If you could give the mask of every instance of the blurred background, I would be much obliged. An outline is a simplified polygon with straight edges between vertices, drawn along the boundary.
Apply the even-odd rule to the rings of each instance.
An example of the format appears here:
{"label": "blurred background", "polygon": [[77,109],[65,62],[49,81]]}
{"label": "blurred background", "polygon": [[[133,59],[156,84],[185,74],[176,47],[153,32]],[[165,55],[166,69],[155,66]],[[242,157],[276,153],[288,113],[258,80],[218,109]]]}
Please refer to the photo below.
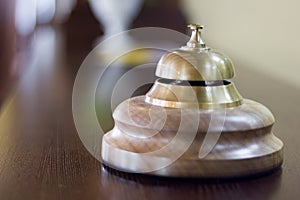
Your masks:
{"label": "blurred background", "polygon": [[[246,67],[275,78],[300,88],[300,79],[298,78],[300,70],[299,47],[300,24],[299,1],[293,0],[284,1],[274,0],[243,2],[236,0],[221,1],[213,0],[131,0],[124,1],[110,0],[6,0],[0,0],[0,25],[1,31],[0,35],[1,61],[1,80],[7,79],[23,71],[16,61],[26,62],[30,48],[35,39],[34,32],[39,26],[59,26],[64,32],[69,50],[74,51],[79,48],[88,51],[95,43],[95,39],[111,35],[123,30],[136,27],[151,26],[166,27],[186,33],[186,24],[191,22],[205,25],[205,31],[203,36],[209,45],[228,54],[233,60],[236,66]],[[3,83],[0,91],[6,90]],[[25,61],[21,60],[25,57]]]}
{"label": "blurred background", "polygon": [[[214,0],[0,0],[0,199],[91,199],[95,196],[99,199],[119,198],[119,195],[144,194],[150,197],[160,196],[164,199],[189,195],[217,198],[262,199],[299,199],[299,148],[300,112],[299,108],[300,96],[300,21],[300,0],[266,0],[262,1]],[[273,131],[285,143],[284,168],[275,174],[264,178],[225,184],[187,184],[180,181],[174,185],[168,182],[160,183],[156,181],[152,184],[136,178],[126,180],[101,170],[101,164],[86,151],[75,127],[72,111],[72,94],[75,78],[84,59],[98,43],[119,32],[132,28],[152,26],[172,29],[189,35],[186,26],[190,22],[204,25],[203,37],[207,45],[228,55],[235,65],[236,75],[233,81],[243,97],[255,100],[267,106],[277,119]],[[120,66],[108,68],[106,79],[99,80],[98,91],[103,90],[105,94],[96,93],[96,108],[99,122],[104,131],[108,131],[113,125],[110,106],[111,91],[115,83],[125,72],[142,63],[155,62],[163,52],[152,49],[134,52],[111,64]],[[134,41],[127,38],[121,46],[109,46],[100,51],[98,63],[101,67],[102,60],[105,56],[127,45],[134,45]],[[138,88],[133,95],[141,94],[148,89],[149,84],[142,88]],[[88,126],[87,134],[98,132]],[[102,143],[95,140],[93,144],[97,147]],[[153,72],[149,71],[148,75],[155,79]],[[144,79],[142,75],[135,79]],[[83,119],[86,113],[83,109]]]}
{"label": "blurred background", "polygon": [[235,0],[222,1],[212,0],[186,0],[181,2],[181,7],[188,20],[204,23],[206,27],[205,36],[208,44],[227,53],[234,60],[237,71],[239,66],[245,67],[289,84],[293,86],[300,87],[300,79],[298,78],[300,74],[300,52],[299,48],[300,42],[299,38],[300,32],[300,14],[298,10],[300,2],[296,0],[289,0],[285,1],[275,0],[266,0],[262,1],[256,0],[246,2]]}
{"label": "blurred background", "polygon": [[[281,84],[286,84],[291,87],[300,89],[300,54],[299,46],[300,24],[299,1],[293,0],[282,1],[276,0],[267,0],[263,1],[255,0],[247,2],[235,0],[222,1],[212,0],[128,0],[124,1],[116,0],[0,0],[0,104],[22,76],[29,70],[43,72],[43,76],[37,75],[45,78],[62,77],[57,84],[61,87],[67,77],[73,80],[81,63],[87,54],[100,42],[114,34],[133,28],[151,26],[168,28],[187,34],[186,24],[197,23],[206,26],[203,35],[207,45],[223,52],[233,59],[237,73],[237,82],[242,82],[246,78],[250,84],[255,83],[255,77],[238,74],[241,69],[263,75]],[[133,66],[147,60],[143,53],[139,52],[125,62],[123,67]],[[112,71],[110,76],[115,77],[112,81],[116,81],[123,72]],[[37,85],[41,80],[33,81],[30,77],[30,84]],[[154,55],[158,58],[159,53],[148,51],[149,55]],[[248,88],[242,86],[241,91],[249,92]],[[251,86],[252,90],[259,90],[260,88]],[[124,45],[128,45],[126,40]]]}

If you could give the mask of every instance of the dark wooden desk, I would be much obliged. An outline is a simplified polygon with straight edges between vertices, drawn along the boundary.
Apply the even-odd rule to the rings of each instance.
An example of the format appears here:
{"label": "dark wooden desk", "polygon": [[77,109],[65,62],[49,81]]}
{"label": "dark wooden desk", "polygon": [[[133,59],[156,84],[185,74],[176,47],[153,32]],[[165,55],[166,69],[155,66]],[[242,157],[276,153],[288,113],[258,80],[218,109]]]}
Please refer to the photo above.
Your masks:
{"label": "dark wooden desk", "polygon": [[64,44],[62,33],[50,28],[45,38],[45,32],[38,33],[42,40],[37,40],[33,51],[34,61],[28,63],[25,71],[15,87],[5,94],[6,98],[1,106],[0,119],[0,200],[15,199],[29,200],[36,199],[136,199],[274,199],[299,199],[300,171],[300,137],[298,133],[300,129],[300,110],[299,106],[300,98],[300,90],[268,77],[237,65],[237,77],[234,81],[243,96],[262,102],[272,110],[277,120],[273,131],[285,142],[284,164],[282,169],[270,174],[259,177],[247,179],[218,181],[167,179],[140,176],[120,173],[106,169],[86,151],[77,134],[72,117],[71,101],[72,89],[76,72],[86,52],[78,50],[69,51]]}

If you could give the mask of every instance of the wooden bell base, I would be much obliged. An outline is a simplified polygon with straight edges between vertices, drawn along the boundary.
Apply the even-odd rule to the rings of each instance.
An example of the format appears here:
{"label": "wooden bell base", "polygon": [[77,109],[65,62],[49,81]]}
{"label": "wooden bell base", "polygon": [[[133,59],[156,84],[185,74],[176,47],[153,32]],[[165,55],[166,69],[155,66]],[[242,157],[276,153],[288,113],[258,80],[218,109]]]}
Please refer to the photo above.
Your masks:
{"label": "wooden bell base", "polygon": [[[264,173],[280,167],[282,163],[282,143],[274,137],[272,142],[276,143],[278,146],[277,150],[272,150],[267,154],[259,155],[259,154],[250,158],[241,156],[235,159],[190,159],[184,156],[174,162],[169,166],[162,169],[151,172],[144,172],[144,173],[154,175],[170,177],[211,178],[228,178],[249,176]],[[139,155],[135,153],[122,150],[108,143],[104,140],[103,144],[106,151],[110,151],[111,157],[108,159],[103,159],[104,164],[114,169],[126,172],[135,173],[143,173],[139,171],[140,169],[135,170],[135,165],[141,165],[142,160],[138,159],[132,159],[132,157],[138,157]],[[157,157],[152,159],[154,162],[160,160],[161,158]]]}
{"label": "wooden bell base", "polygon": [[[199,156],[199,150],[205,138],[213,110],[198,109],[201,114],[200,124],[197,132],[191,143],[186,150],[176,159],[175,154],[182,150],[176,151],[182,147],[182,141],[185,137],[174,140],[175,136],[174,131],[178,126],[180,118],[180,109],[172,109],[165,108],[167,119],[162,130],[158,134],[150,135],[145,129],[149,130],[151,127],[142,127],[141,116],[148,116],[149,109],[153,107],[144,102],[143,97],[135,97],[124,102],[115,110],[114,117],[116,124],[113,130],[104,135],[102,145],[102,157],[104,164],[112,168],[122,171],[134,173],[144,173],[154,175],[172,177],[211,178],[228,178],[254,175],[264,173],[280,167],[283,160],[283,144],[271,131],[274,120],[273,116],[267,108],[260,104],[246,99],[241,106],[231,108],[226,110],[226,118],[221,132],[213,148],[203,157]],[[173,142],[169,150],[161,152],[158,150]],[[129,104],[131,107],[123,107]],[[158,106],[154,108],[160,109]],[[213,130],[210,134],[214,134]],[[139,137],[141,135],[146,137]]]}

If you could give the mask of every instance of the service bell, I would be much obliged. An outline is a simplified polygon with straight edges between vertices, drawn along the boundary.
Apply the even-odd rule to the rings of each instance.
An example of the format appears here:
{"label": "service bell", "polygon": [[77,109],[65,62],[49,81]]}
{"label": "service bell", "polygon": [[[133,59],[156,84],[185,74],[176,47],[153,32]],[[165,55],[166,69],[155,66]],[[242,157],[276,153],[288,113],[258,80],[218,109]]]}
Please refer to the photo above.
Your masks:
{"label": "service bell", "polygon": [[102,158],[105,165],[118,170],[134,173],[144,173],[161,176],[178,177],[224,178],[253,175],[273,170],[281,166],[283,159],[283,144],[272,132],[272,127],[274,123],[274,118],[271,112],[263,105],[254,101],[243,98],[236,89],[234,83],[229,80],[235,76],[233,64],[230,59],[225,55],[206,46],[201,37],[202,26],[193,24],[188,26],[192,29],[192,35],[186,45],[174,51],[169,52],[163,55],[157,65],[156,74],[159,77],[146,95],[131,98],[121,103],[115,110],[113,114],[115,125],[113,129],[104,135],[102,143]]}

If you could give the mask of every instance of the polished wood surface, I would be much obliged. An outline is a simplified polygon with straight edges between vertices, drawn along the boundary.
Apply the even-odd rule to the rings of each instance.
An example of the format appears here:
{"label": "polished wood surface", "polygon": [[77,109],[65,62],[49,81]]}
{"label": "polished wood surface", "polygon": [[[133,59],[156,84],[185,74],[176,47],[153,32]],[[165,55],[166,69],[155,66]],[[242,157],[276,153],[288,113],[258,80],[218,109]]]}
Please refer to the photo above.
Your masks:
{"label": "polished wood surface", "polygon": [[[139,199],[276,199],[298,199],[300,194],[299,188],[300,182],[300,160],[299,147],[300,137],[298,133],[300,129],[300,111],[299,107],[300,97],[300,89],[237,65],[237,77],[234,82],[243,96],[260,102],[268,106],[272,111],[276,119],[273,131],[285,143],[284,156],[285,160],[282,169],[266,175],[244,179],[222,180],[172,179],[160,178],[122,173],[106,168],[89,154],[82,144],[77,134],[72,117],[71,102],[72,89],[76,73],[86,53],[80,48],[69,50],[67,45],[64,30],[50,27],[44,27],[36,32],[35,50],[31,59],[35,57],[35,62],[28,62],[23,74],[18,81],[17,85],[4,94],[5,98],[1,105],[0,116],[0,199],[20,199],[24,200],[41,199]],[[41,51],[46,48],[48,43],[47,51]]]}

